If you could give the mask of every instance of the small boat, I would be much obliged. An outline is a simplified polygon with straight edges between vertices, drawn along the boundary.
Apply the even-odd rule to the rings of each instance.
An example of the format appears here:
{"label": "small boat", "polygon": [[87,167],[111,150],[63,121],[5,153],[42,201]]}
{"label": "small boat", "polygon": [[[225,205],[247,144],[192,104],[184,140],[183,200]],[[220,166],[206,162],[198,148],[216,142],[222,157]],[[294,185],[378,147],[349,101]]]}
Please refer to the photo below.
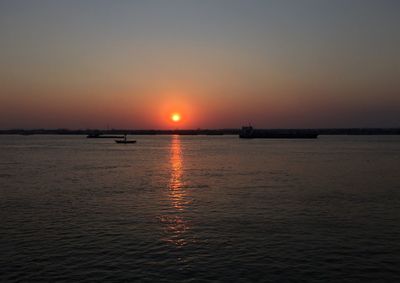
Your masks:
{"label": "small boat", "polygon": [[136,143],[136,140],[127,140],[127,135],[125,134],[123,139],[121,140],[115,140],[116,143],[121,144],[131,144]]}

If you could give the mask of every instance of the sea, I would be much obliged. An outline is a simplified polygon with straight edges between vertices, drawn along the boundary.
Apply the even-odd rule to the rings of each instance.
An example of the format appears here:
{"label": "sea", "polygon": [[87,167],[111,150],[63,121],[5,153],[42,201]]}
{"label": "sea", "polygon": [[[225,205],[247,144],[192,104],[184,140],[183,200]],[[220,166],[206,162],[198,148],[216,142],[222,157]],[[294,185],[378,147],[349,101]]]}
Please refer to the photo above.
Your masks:
{"label": "sea", "polygon": [[113,139],[87,139],[83,136],[43,135],[22,136],[4,135],[0,137],[0,282],[400,282],[400,136],[321,136],[317,139],[259,139],[247,140],[232,136],[127,136],[137,140],[137,144],[116,144]]}

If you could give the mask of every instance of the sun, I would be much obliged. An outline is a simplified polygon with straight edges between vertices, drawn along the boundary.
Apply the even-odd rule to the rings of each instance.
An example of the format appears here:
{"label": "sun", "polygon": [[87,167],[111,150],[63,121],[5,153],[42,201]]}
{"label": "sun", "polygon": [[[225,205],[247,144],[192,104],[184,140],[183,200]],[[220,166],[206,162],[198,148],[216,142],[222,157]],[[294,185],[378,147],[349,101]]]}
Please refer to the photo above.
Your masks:
{"label": "sun", "polygon": [[171,116],[171,120],[174,122],[179,122],[181,119],[181,115],[178,113],[173,113]]}

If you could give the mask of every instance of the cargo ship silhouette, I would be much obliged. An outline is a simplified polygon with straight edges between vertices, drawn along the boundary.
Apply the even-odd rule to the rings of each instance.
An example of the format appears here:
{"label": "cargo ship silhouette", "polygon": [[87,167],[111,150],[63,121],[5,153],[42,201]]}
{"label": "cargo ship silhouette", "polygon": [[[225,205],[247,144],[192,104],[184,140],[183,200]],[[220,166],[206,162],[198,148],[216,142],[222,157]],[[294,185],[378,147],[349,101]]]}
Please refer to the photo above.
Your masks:
{"label": "cargo ship silhouette", "polygon": [[257,138],[265,138],[288,139],[314,139],[318,137],[318,133],[314,131],[310,130],[267,130],[255,129],[251,126],[243,126],[239,134],[240,138],[250,139]]}

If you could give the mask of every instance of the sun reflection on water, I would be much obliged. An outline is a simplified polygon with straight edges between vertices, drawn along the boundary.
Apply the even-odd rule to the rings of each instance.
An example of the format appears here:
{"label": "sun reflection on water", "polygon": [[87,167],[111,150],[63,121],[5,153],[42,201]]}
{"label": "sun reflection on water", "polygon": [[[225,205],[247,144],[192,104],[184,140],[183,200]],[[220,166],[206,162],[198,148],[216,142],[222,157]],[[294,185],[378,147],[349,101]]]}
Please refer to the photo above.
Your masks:
{"label": "sun reflection on water", "polygon": [[183,183],[182,179],[183,175],[183,165],[181,145],[179,136],[175,135],[172,139],[171,146],[171,155],[170,159],[171,165],[171,176],[170,180],[169,189],[170,198],[175,209],[180,210],[180,211],[184,210],[185,204],[184,200],[185,194],[183,187]]}
{"label": "sun reflection on water", "polygon": [[170,157],[171,174],[168,189],[168,198],[172,207],[171,212],[161,218],[162,223],[166,224],[165,229],[168,235],[166,241],[177,246],[183,246],[188,243],[186,235],[190,227],[188,225],[188,221],[182,216],[189,203],[187,199],[187,195],[184,187],[183,176],[183,163],[181,143],[180,137],[178,135],[174,135],[171,142]]}

